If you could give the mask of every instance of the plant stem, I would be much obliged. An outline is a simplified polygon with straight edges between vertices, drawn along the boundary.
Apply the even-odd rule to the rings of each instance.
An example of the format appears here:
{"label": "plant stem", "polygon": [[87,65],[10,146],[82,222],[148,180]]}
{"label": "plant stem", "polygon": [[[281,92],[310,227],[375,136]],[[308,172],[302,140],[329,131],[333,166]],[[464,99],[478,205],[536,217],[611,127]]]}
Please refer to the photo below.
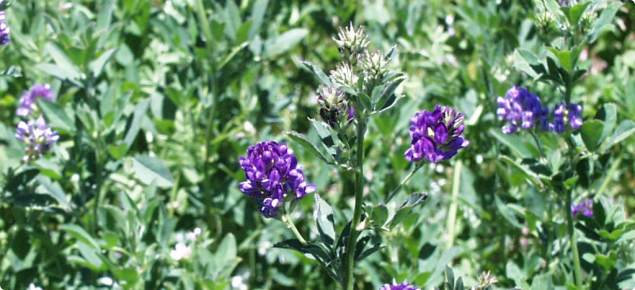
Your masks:
{"label": "plant stem", "polygon": [[212,218],[212,214],[211,210],[213,201],[211,191],[211,177],[209,176],[210,166],[210,160],[212,148],[212,140],[214,140],[214,124],[219,94],[219,88],[217,84],[217,69],[215,44],[213,42],[213,36],[207,16],[205,8],[202,0],[196,0],[196,11],[199,22],[199,26],[205,38],[207,60],[209,64],[209,68],[207,82],[212,99],[209,110],[205,133],[205,139],[206,143],[203,163],[204,187],[204,192],[207,197],[206,202],[205,218],[209,223]]}
{"label": "plant stem", "polygon": [[567,228],[571,245],[574,262],[574,268],[575,280],[577,289],[583,289],[582,277],[582,273],[580,261],[575,232],[572,213],[571,209],[572,195],[572,190],[570,189],[566,191],[565,209],[567,220]]}
{"label": "plant stem", "polygon": [[423,164],[421,163],[417,163],[415,167],[402,181],[388,196],[386,199],[385,203],[388,203],[394,196],[404,184],[408,182],[417,171],[421,168]]}
{"label": "plant stem", "polygon": [[308,244],[296,227],[292,220],[288,214],[286,214],[282,216],[282,221],[286,224],[287,228],[291,229],[291,230],[299,241],[304,245]]}
{"label": "plant stem", "polygon": [[346,290],[354,290],[354,259],[357,239],[360,231],[358,227],[361,220],[363,191],[364,185],[363,169],[364,151],[364,136],[366,129],[366,125],[367,117],[363,111],[356,108],[356,112],[360,112],[357,118],[357,134],[356,141],[357,147],[356,151],[355,190],[355,198],[353,218],[351,226],[351,230],[345,255],[345,275],[344,286]]}
{"label": "plant stem", "polygon": [[451,203],[448,215],[447,223],[446,227],[448,231],[447,250],[453,246],[455,233],[455,229],[457,210],[458,205],[457,200],[460,187],[460,182],[462,169],[463,165],[460,159],[456,164],[454,171],[452,190]]}
{"label": "plant stem", "polygon": [[546,157],[543,150],[538,138],[533,130],[530,130],[530,133],[534,140],[539,150],[540,156],[546,158]]}

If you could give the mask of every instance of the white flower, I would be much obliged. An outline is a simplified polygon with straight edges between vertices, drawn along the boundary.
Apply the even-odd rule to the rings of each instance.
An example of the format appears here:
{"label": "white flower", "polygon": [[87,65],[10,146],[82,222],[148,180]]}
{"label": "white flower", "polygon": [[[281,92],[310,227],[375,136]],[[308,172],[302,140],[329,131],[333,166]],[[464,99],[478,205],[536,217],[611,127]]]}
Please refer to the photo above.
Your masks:
{"label": "white flower", "polygon": [[175,260],[177,261],[182,259],[186,259],[190,257],[192,253],[192,252],[191,248],[186,245],[185,243],[180,243],[180,242],[175,245],[175,250],[170,251],[170,256]]}
{"label": "white flower", "polygon": [[32,283],[31,283],[27,289],[28,290],[43,290],[42,288],[37,286]]}

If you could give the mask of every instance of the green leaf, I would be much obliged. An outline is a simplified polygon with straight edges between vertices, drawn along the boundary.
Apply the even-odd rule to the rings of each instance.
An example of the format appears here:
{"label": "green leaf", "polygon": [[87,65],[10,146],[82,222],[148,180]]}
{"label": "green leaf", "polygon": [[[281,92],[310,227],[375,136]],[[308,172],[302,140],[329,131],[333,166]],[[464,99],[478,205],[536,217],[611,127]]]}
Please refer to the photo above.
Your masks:
{"label": "green leaf", "polygon": [[45,49],[53,59],[60,69],[62,69],[65,73],[69,75],[71,79],[80,79],[82,74],[79,68],[71,61],[63,50],[53,43],[50,42],[45,45]]}
{"label": "green leaf", "polygon": [[610,25],[614,18],[616,13],[622,5],[622,3],[614,2],[602,11],[599,17],[593,24],[589,37],[591,43],[595,41],[604,30],[606,30],[608,25]]}
{"label": "green leaf", "polygon": [[318,78],[323,85],[327,87],[332,87],[332,84],[328,76],[318,67],[311,63],[307,61],[303,61],[302,64],[303,64],[311,70]]}
{"label": "green leaf", "polygon": [[139,280],[139,276],[136,267],[124,267],[126,268],[113,269],[113,271],[117,279],[125,281],[133,285]]}
{"label": "green leaf", "polygon": [[81,227],[77,225],[73,224],[65,224],[61,226],[61,230],[63,230],[73,237],[89,246],[95,250],[99,250],[100,248],[98,243],[94,240],[92,236]]}
{"label": "green leaf", "polygon": [[248,36],[248,40],[252,40],[262,27],[269,0],[258,0],[254,3],[251,14],[252,25],[249,32]]}
{"label": "green leaf", "polygon": [[38,98],[38,102],[46,118],[47,123],[54,128],[63,130],[70,134],[74,134],[75,130],[74,123],[69,116],[73,115],[68,113],[56,103],[42,98]]}
{"label": "green leaf", "polygon": [[376,111],[377,107],[376,106],[377,102],[380,100],[382,93],[383,89],[384,91],[384,87],[383,85],[379,85],[375,87],[374,87],[370,97],[371,101],[371,106],[372,111]]}
{"label": "green leaf", "polygon": [[500,160],[510,165],[516,169],[520,172],[535,186],[539,188],[543,188],[544,186],[539,176],[526,165],[517,163],[516,161],[507,156],[503,155],[499,157],[499,161]]}
{"label": "green leaf", "polygon": [[0,76],[18,77],[22,75],[21,74],[20,69],[15,66],[10,66],[9,68],[2,70],[0,70]]}
{"label": "green leaf", "polygon": [[586,147],[590,151],[595,151],[601,142],[602,133],[604,129],[603,123],[599,120],[592,120],[584,123],[580,131],[582,139]]}
{"label": "green leaf", "polygon": [[400,223],[407,215],[411,211],[413,207],[424,202],[428,199],[429,195],[426,193],[413,193],[409,198],[396,212],[392,219],[388,223],[387,228],[392,229]]}
{"label": "green leaf", "polygon": [[274,39],[266,42],[265,47],[265,51],[263,57],[270,58],[278,55],[284,53],[292,48],[299,43],[302,39],[308,35],[308,30],[303,28],[296,28],[287,31],[281,35]]}
{"label": "green leaf", "polygon": [[616,105],[612,103],[604,104],[602,110],[599,111],[595,119],[602,119],[604,124],[602,134],[600,139],[602,143],[607,138],[614,128],[616,124],[617,116],[617,112]]}
{"label": "green leaf", "polygon": [[325,155],[320,151],[316,145],[312,142],[303,134],[293,131],[286,131],[285,134],[294,141],[311,153],[325,162],[330,164],[330,163]]}
{"label": "green leaf", "polygon": [[70,206],[69,202],[67,199],[66,195],[60,185],[51,181],[50,179],[42,176],[38,176],[37,180],[44,190],[44,193],[52,197],[57,200],[60,205],[69,210]]}
{"label": "green leaf", "polygon": [[78,87],[83,88],[83,83],[79,82],[80,76],[57,65],[48,63],[43,63],[41,64],[37,64],[35,67],[51,76],[63,81],[67,81]]}
{"label": "green leaf", "polygon": [[127,154],[128,146],[124,143],[122,143],[118,145],[107,145],[107,150],[109,154],[110,155],[115,159],[119,160]]}
{"label": "green leaf", "polygon": [[322,199],[319,194],[315,194],[316,208],[315,214],[315,218],[319,235],[322,242],[331,247],[334,245],[335,235],[335,225],[333,213],[331,206]]}
{"label": "green leaf", "polygon": [[336,149],[335,140],[339,140],[335,134],[335,132],[331,130],[330,126],[325,123],[324,122],[309,118],[309,120],[315,129],[319,136],[322,144],[331,156],[336,156]]}
{"label": "green leaf", "polygon": [[570,22],[570,24],[575,25],[577,25],[580,18],[583,14],[588,6],[592,2],[586,2],[582,3],[579,3],[572,7],[571,8],[568,14],[568,18]]}
{"label": "green leaf", "polygon": [[371,220],[375,225],[379,227],[383,227],[387,220],[388,220],[389,214],[387,206],[383,204],[377,204],[379,205],[375,205],[369,206],[367,207],[367,211],[370,212]]}
{"label": "green leaf", "polygon": [[102,53],[100,57],[93,61],[89,64],[89,68],[91,72],[93,77],[96,78],[100,75],[104,68],[107,62],[114,56],[118,49],[119,48],[114,48],[109,50]]}
{"label": "green leaf", "polygon": [[611,141],[609,143],[607,148],[616,144],[627,138],[632,134],[635,133],[635,124],[633,121],[629,120],[624,120],[626,121],[621,122],[619,126],[617,128],[613,133],[611,137]]}
{"label": "green leaf", "polygon": [[104,242],[102,245],[102,248],[107,249],[111,249],[117,245],[119,240],[117,235],[112,233],[104,233],[102,236],[102,238]]}
{"label": "green leaf", "polygon": [[232,60],[235,55],[243,49],[248,46],[249,42],[244,42],[232,49],[228,55],[221,61],[219,66],[218,66],[217,70],[221,71],[224,66]]}
{"label": "green leaf", "polygon": [[394,80],[389,82],[386,86],[378,100],[375,101],[375,109],[378,110],[382,110],[384,106],[387,102],[393,95],[398,86],[406,79],[405,75]]}
{"label": "green leaf", "polygon": [[162,187],[170,187],[174,185],[174,180],[171,174],[167,168],[161,160],[153,157],[147,156],[139,156],[134,158],[133,167],[136,175],[143,183],[148,185],[155,181],[157,186]]}
{"label": "green leaf", "polygon": [[500,129],[492,128],[489,133],[502,143],[506,145],[517,157],[523,158],[532,156],[531,151],[527,147],[519,136],[510,134],[504,134],[500,132]]}
{"label": "green leaf", "polygon": [[558,56],[557,54],[558,59],[562,65],[567,71],[571,71],[573,68],[573,61],[571,57],[571,53],[569,51],[565,50],[563,51],[558,52]]}
{"label": "green leaf", "polygon": [[522,49],[518,49],[514,51],[514,66],[522,71],[526,73],[531,77],[535,79],[539,77],[539,73],[534,70],[535,69],[531,66],[540,65],[538,61],[537,57],[530,52],[526,50]]}
{"label": "green leaf", "polygon": [[106,1],[102,1],[102,4],[99,10],[99,15],[98,13],[97,20],[96,29],[99,30],[107,30],[111,22],[113,12],[115,5],[116,0],[104,0]]}
{"label": "green leaf", "polygon": [[124,138],[124,143],[127,144],[128,150],[136,138],[141,126],[142,121],[145,116],[150,103],[151,98],[146,98],[138,103],[136,106],[132,122],[130,123],[131,125],[126,134]]}

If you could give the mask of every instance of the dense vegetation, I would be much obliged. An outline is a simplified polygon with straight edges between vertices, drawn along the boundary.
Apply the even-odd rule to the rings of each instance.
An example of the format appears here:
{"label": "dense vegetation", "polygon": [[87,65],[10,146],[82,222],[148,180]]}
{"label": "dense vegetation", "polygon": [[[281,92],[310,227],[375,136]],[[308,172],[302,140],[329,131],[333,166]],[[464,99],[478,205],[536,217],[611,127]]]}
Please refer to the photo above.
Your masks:
{"label": "dense vegetation", "polygon": [[528,289],[635,289],[635,138],[635,2],[608,0],[311,1],[227,0],[71,0],[0,0],[0,117],[0,285],[1,289],[321,289]]}

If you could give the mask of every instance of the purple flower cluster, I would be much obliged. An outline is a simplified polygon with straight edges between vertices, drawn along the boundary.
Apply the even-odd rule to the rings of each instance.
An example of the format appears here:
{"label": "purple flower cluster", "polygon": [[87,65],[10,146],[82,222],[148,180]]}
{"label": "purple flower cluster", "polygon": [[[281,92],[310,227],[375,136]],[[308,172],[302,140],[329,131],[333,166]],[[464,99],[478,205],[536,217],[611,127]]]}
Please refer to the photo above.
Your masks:
{"label": "purple flower cluster", "polygon": [[583,124],[582,116],[582,106],[578,104],[566,104],[562,103],[555,106],[553,113],[554,118],[554,122],[549,124],[549,129],[554,132],[561,133],[565,131],[566,127],[566,123],[569,123],[571,129],[576,130],[581,128]]}
{"label": "purple flower cluster", "polygon": [[28,123],[22,121],[18,124],[15,135],[17,139],[23,142],[27,145],[26,154],[23,159],[23,162],[28,162],[39,158],[50,150],[52,144],[59,140],[59,136],[57,131],[52,130],[50,126],[46,122],[43,116],[41,116],[36,120],[29,120]]}
{"label": "purple flower cluster", "polygon": [[316,189],[315,184],[308,184],[305,180],[305,176],[301,168],[298,163],[293,151],[284,143],[279,144],[273,141],[265,141],[249,147],[247,157],[241,156],[239,160],[241,167],[245,171],[247,180],[243,181],[239,185],[241,192],[259,201],[262,205],[260,208],[261,213],[267,218],[279,216],[279,209],[283,204],[286,195],[291,194],[297,199],[303,198],[306,194],[313,193]]}
{"label": "purple flower cluster", "polygon": [[415,286],[408,283],[407,279],[401,284],[397,284],[396,280],[393,279],[393,283],[392,285],[388,284],[383,285],[379,290],[422,290],[419,288],[415,287]]}
{"label": "purple flower cluster", "polygon": [[572,201],[571,206],[571,212],[574,217],[575,217],[580,213],[588,217],[592,217],[593,215],[593,201],[592,199],[588,199],[581,202],[577,205],[575,205]]}
{"label": "purple flower cluster", "polygon": [[553,114],[553,122],[549,122],[550,111],[548,106],[543,106],[539,97],[535,93],[530,93],[527,89],[513,85],[507,92],[504,98],[499,96],[497,100],[498,104],[497,114],[500,120],[504,120],[509,123],[501,128],[504,134],[512,134],[522,129],[529,130],[536,126],[543,131],[552,131],[558,133],[565,132],[567,122],[572,130],[577,130],[582,126],[583,122],[581,117],[582,111],[581,105],[577,104],[566,104],[562,103],[554,107]]}
{"label": "purple flower cluster", "polygon": [[514,85],[507,92],[504,98],[499,96],[497,100],[499,106],[497,113],[499,119],[508,121],[509,125],[503,126],[502,131],[506,134],[511,134],[516,132],[521,128],[527,130],[533,128],[537,121],[543,130],[548,130],[547,119],[549,113],[549,109],[547,106],[543,107],[539,98],[536,94],[530,93],[525,88],[521,88]]}
{"label": "purple flower cluster", "polygon": [[411,162],[417,162],[421,160],[425,157],[429,162],[435,163],[443,160],[447,160],[456,155],[458,150],[469,146],[469,141],[462,136],[464,129],[464,123],[465,116],[450,107],[437,105],[433,111],[429,112],[425,110],[417,113],[410,120],[411,125],[409,130],[412,140],[410,148],[406,151],[404,155],[407,160]]}
{"label": "purple flower cluster", "polygon": [[16,115],[23,117],[26,117],[30,115],[35,107],[36,106],[37,98],[41,97],[51,101],[54,99],[54,93],[50,89],[50,84],[35,84],[30,91],[24,91],[24,92],[20,99],[20,107],[16,111]]}
{"label": "purple flower cluster", "polygon": [[[9,43],[10,41],[10,35],[9,37],[10,32],[10,28],[5,22],[6,18],[6,14],[5,11],[0,11],[0,45],[5,45]],[[3,1],[0,0],[1,5]]]}

